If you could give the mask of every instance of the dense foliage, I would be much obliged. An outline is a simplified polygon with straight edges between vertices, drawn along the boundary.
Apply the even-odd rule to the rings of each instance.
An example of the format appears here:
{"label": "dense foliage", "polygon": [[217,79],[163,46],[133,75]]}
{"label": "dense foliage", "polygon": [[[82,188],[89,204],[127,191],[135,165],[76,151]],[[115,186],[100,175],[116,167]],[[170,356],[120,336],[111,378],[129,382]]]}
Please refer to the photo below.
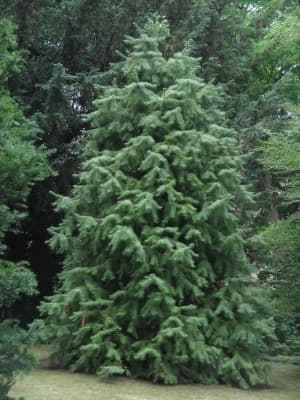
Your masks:
{"label": "dense foliage", "polygon": [[10,307],[23,295],[31,295],[36,293],[36,286],[37,282],[33,273],[22,265],[15,265],[14,263],[1,261],[0,266],[0,358],[0,396],[1,400],[10,399],[7,395],[17,376],[21,373],[29,372],[32,368],[34,364],[34,359],[27,349],[30,341],[28,334],[25,330],[20,328],[16,320],[6,318],[10,315]]}
{"label": "dense foliage", "polygon": [[3,239],[7,231],[17,231],[26,210],[26,199],[34,182],[45,178],[48,172],[46,157],[41,151],[37,150],[34,144],[34,139],[37,133],[37,129],[30,120],[26,119],[17,103],[14,101],[6,87],[7,81],[12,74],[18,71],[19,57],[18,53],[13,50],[16,44],[12,26],[8,21],[2,20],[0,26],[0,50],[1,54],[0,63],[0,256],[5,250],[5,245]]}
{"label": "dense foliage", "polygon": [[92,110],[92,102],[98,94],[97,85],[105,83],[110,75],[108,71],[110,63],[120,59],[119,51],[124,51],[123,37],[127,34],[136,34],[135,23],[143,24],[151,12],[157,12],[166,17],[169,21],[173,38],[170,44],[170,51],[182,48],[185,42],[189,40],[194,56],[201,57],[201,75],[207,80],[213,80],[227,84],[238,78],[245,70],[247,60],[246,55],[251,45],[251,35],[255,30],[244,23],[247,15],[247,6],[238,1],[194,0],[132,1],[107,0],[99,2],[94,0],[8,0],[0,0],[0,14],[13,20],[18,26],[18,41],[20,48],[26,50],[24,67],[21,74],[10,81],[10,86],[13,92],[26,106],[26,112],[40,125],[42,141],[49,151],[49,160],[56,174],[46,180],[35,185],[29,199],[29,219],[23,236],[11,243],[11,252],[22,260],[25,255],[38,275],[39,283],[43,293],[50,293],[59,261],[44,243],[48,237],[47,228],[58,223],[59,217],[53,212],[51,190],[66,195],[74,182],[72,176],[78,169],[80,164],[82,143],[90,123],[81,120],[82,114]]}
{"label": "dense foliage", "polygon": [[11,399],[7,396],[11,387],[14,383],[17,376],[21,373],[29,372],[32,368],[34,364],[34,357],[29,353],[30,338],[26,330],[21,328],[16,320],[10,318],[12,305],[24,295],[32,295],[37,293],[37,283],[34,274],[25,266],[2,260],[0,260],[0,396],[1,400]]}
{"label": "dense foliage", "polygon": [[220,99],[215,88],[197,77],[198,62],[185,51],[167,57],[163,54],[169,32],[165,21],[153,20],[148,23],[137,38],[128,37],[126,41],[133,48],[121,65],[115,67],[117,82],[104,88],[101,96],[95,103],[98,109],[90,115],[93,125],[86,148],[87,162],[71,197],[59,197],[56,204],[66,215],[59,227],[52,230],[51,246],[66,256],[58,292],[42,306],[63,362],[76,370],[95,372],[101,376],[128,374],[170,384],[181,382],[220,382],[246,387],[260,382],[262,369],[259,361],[266,350],[266,341],[271,334],[268,324],[261,314],[264,309],[259,293],[251,279],[251,270],[243,249],[243,239],[239,221],[251,203],[251,196],[241,184],[237,168],[241,165],[234,132],[226,128],[223,113],[218,110]]}
{"label": "dense foliage", "polygon": [[271,292],[276,310],[276,330],[280,344],[278,348],[279,353],[284,353],[287,359],[294,362],[300,363],[300,351],[299,286],[300,282],[299,267],[299,248],[298,244],[299,230],[299,204],[300,198],[299,173],[300,169],[299,146],[299,125],[300,120],[299,103],[299,65],[300,61],[299,48],[300,44],[299,25],[299,15],[300,11],[298,2],[282,2],[277,9],[277,17],[267,29],[261,41],[256,44],[255,56],[262,68],[257,68],[258,82],[262,82],[272,95],[280,106],[273,118],[273,129],[268,131],[268,140],[260,145],[262,152],[261,159],[266,173],[269,177],[268,193],[275,215],[274,223],[268,225],[264,234],[267,246],[265,250],[266,258],[261,275],[266,284],[272,288]]}
{"label": "dense foliage", "polygon": [[24,294],[31,295],[37,292],[36,288],[37,284],[34,274],[26,267],[25,263],[16,263],[6,260],[7,252],[5,237],[8,232],[19,232],[26,210],[26,199],[33,183],[44,178],[50,172],[46,159],[46,155],[34,145],[34,139],[37,129],[24,115],[18,104],[14,101],[7,87],[7,82],[12,73],[18,72],[19,64],[19,54],[15,51],[16,43],[12,24],[3,19],[0,23],[0,156],[0,399],[8,399],[7,394],[17,375],[21,372],[27,372],[32,368],[33,358],[28,352],[26,344],[28,336],[25,330],[19,328],[17,321],[7,318],[11,316],[11,307]]}
{"label": "dense foliage", "polygon": [[[137,2],[129,0],[0,0],[0,27],[0,270],[8,278],[11,291],[16,299],[33,276],[24,269],[29,266],[37,275],[41,295],[51,295],[62,258],[44,243],[49,239],[48,227],[57,226],[64,214],[63,201],[58,213],[54,212],[52,191],[67,197],[79,174],[94,169],[90,160],[107,147],[114,145],[115,157],[123,157],[122,148],[126,148],[123,136],[123,110],[105,111],[107,125],[115,115],[114,129],[121,138],[117,148],[114,133],[101,144],[95,141],[101,120],[98,114],[108,94],[101,85],[111,85],[113,77],[117,78],[114,90],[124,90],[129,81],[121,62],[111,69],[111,63],[124,59],[124,35],[137,35],[136,22],[141,27],[153,12],[165,17],[169,24],[171,35],[163,51],[166,61],[185,46],[198,61],[198,74],[203,80],[200,86],[207,91],[207,113],[215,113],[215,121],[230,137],[236,132],[236,149],[244,160],[244,170],[238,160],[233,168],[240,168],[242,179],[255,194],[255,213],[251,216],[244,213],[248,206],[237,205],[234,198],[227,201],[235,204],[238,230],[242,229],[248,258],[260,272],[258,276],[274,307],[274,317],[279,344],[273,351],[300,358],[299,334],[300,330],[298,297],[299,289],[299,247],[297,243],[299,214],[299,37],[299,0],[142,0]],[[24,322],[36,314],[35,302],[23,302],[2,311],[3,317],[21,315]],[[75,198],[86,184],[81,180],[70,198]],[[92,117],[83,119],[83,115],[94,110],[93,101],[97,98],[98,105]],[[154,103],[142,112],[158,112]],[[85,326],[88,317],[84,314],[77,317]],[[175,207],[179,198],[170,197],[170,206]],[[100,199],[105,195],[106,185],[99,188]],[[95,252],[86,241],[85,252]],[[263,248],[257,238],[262,234],[265,243]],[[220,108],[226,110],[226,117],[220,117]],[[89,133],[92,125],[96,128],[94,137]],[[216,90],[211,83],[222,86],[222,90]],[[169,240],[180,240],[170,233]],[[146,87],[158,97],[160,93]],[[76,230],[67,235],[80,235]],[[84,206],[91,212],[92,204]],[[26,259],[29,264],[17,263]],[[65,280],[63,271],[60,286]],[[135,134],[141,134],[140,126]],[[176,112],[173,119],[180,118]],[[69,247],[69,240],[63,246]],[[214,293],[214,286],[208,292]]]}

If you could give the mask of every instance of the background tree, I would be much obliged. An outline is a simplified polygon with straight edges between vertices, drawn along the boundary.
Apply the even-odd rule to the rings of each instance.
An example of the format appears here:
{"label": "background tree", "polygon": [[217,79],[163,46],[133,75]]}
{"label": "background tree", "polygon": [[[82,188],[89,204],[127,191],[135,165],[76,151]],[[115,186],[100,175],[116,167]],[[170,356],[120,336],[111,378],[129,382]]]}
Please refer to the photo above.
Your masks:
{"label": "background tree", "polygon": [[299,202],[300,198],[299,185],[300,160],[299,155],[299,124],[300,120],[299,107],[289,105],[291,112],[286,128],[280,135],[270,137],[263,147],[265,156],[263,160],[264,165],[277,180],[278,186],[273,185],[273,190],[278,193],[279,221],[266,227],[264,234],[267,243],[268,257],[260,276],[267,284],[273,288],[272,295],[277,312],[275,319],[277,323],[276,329],[281,346],[276,351],[289,357],[281,358],[281,361],[300,362],[300,334],[299,285],[300,281],[299,268],[299,247],[298,243],[299,231]]}
{"label": "background tree", "polygon": [[51,246],[66,256],[57,293],[41,306],[63,362],[76,370],[97,373],[102,376],[129,373],[136,376],[170,384],[181,382],[220,382],[246,387],[262,380],[262,366],[259,361],[270,333],[269,323],[260,314],[266,308],[250,275],[251,269],[243,249],[243,238],[239,223],[240,217],[247,215],[251,197],[241,182],[237,171],[240,161],[233,132],[225,127],[224,114],[218,110],[219,98],[216,89],[196,76],[199,63],[184,51],[167,58],[163,53],[169,32],[165,21],[155,19],[148,22],[137,38],[128,37],[126,41],[133,49],[121,64],[115,67],[117,82],[103,88],[103,95],[96,101],[97,110],[90,115],[93,125],[86,148],[87,163],[70,197],[58,197],[56,207],[66,215],[61,224],[52,230]]}
{"label": "background tree", "polygon": [[265,27],[263,36],[254,45],[252,56],[250,88],[252,88],[252,95],[259,99],[259,103],[269,105],[256,113],[257,119],[255,124],[263,134],[260,138],[266,140],[257,144],[259,164],[263,168],[261,194],[268,201],[260,202],[262,209],[261,214],[267,217],[261,221],[267,226],[264,235],[267,240],[265,249],[266,257],[262,260],[260,277],[274,290],[271,291],[276,310],[275,317],[277,334],[282,345],[278,350],[294,357],[290,360],[299,362],[300,349],[299,342],[299,310],[297,304],[299,295],[298,291],[299,277],[299,249],[296,240],[298,233],[297,222],[299,218],[299,81],[299,47],[300,43],[299,26],[299,2],[281,1],[268,2],[263,10],[268,14],[268,22]]}

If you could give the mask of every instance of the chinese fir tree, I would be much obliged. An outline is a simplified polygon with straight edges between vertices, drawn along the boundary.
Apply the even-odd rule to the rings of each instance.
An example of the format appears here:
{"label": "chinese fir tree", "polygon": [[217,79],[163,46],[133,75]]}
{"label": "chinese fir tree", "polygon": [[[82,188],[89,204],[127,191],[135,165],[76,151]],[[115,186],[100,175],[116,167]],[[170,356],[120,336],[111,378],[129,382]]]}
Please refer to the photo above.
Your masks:
{"label": "chinese fir tree", "polygon": [[95,102],[96,110],[89,116],[93,124],[86,148],[87,162],[70,197],[57,197],[56,208],[65,215],[60,225],[52,230],[51,246],[64,256],[64,267],[57,292],[41,306],[63,364],[73,369],[107,376],[126,374],[168,384],[182,382],[223,383],[247,387],[260,382],[263,369],[260,361],[270,334],[269,322],[261,317],[264,303],[251,277],[251,268],[245,254],[241,224],[252,201],[238,173],[241,163],[234,132],[226,128],[225,117],[220,110],[221,100],[217,88],[197,77],[198,61],[189,56],[188,49],[170,56],[169,33],[166,21],[153,18],[139,33],[139,38],[127,37],[126,42],[132,48],[121,63],[114,67],[115,79],[111,85],[103,88],[103,95]]}

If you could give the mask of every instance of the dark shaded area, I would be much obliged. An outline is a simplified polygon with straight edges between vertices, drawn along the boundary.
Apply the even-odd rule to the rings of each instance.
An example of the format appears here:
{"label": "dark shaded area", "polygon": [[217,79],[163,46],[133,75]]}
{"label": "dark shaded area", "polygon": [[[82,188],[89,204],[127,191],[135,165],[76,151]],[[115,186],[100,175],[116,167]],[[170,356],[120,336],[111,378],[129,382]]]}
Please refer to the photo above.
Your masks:
{"label": "dark shaded area", "polygon": [[[39,219],[40,223],[35,231],[27,232],[22,235],[8,237],[8,241],[10,244],[10,260],[17,261],[27,260],[30,264],[31,269],[35,272],[37,278],[39,294],[38,296],[26,297],[21,301],[17,302],[13,307],[11,312],[11,316],[18,319],[23,323],[28,323],[38,316],[38,312],[37,307],[44,296],[50,295],[53,291],[57,275],[61,269],[59,257],[52,252],[46,242],[49,238],[49,234],[47,232],[48,222],[43,218]],[[28,237],[30,240],[28,243]]]}
{"label": "dark shaded area", "polygon": [[37,278],[38,284],[39,295],[25,298],[14,305],[11,311],[11,316],[18,319],[23,323],[28,323],[38,316],[38,312],[37,307],[44,296],[47,296],[51,294],[55,285],[57,275],[61,269],[61,258],[53,252],[48,245],[49,234],[47,230],[50,226],[57,225],[60,220],[60,216],[54,213],[51,203],[49,203],[50,197],[45,195],[44,199],[44,203],[42,207],[37,207],[37,197],[40,198],[41,194],[38,187],[35,187],[32,192],[28,200],[28,207],[29,217],[24,223],[23,228],[23,233],[18,235],[10,234],[6,237],[9,250],[8,254],[8,258],[14,262],[25,260],[29,262],[31,268],[35,273]]}

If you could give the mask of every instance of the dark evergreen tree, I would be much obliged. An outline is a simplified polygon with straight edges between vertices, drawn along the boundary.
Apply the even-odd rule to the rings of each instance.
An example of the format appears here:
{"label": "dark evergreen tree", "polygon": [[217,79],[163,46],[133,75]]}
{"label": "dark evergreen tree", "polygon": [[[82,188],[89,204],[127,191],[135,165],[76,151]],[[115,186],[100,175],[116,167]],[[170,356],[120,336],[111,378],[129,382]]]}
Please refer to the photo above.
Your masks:
{"label": "dark evergreen tree", "polygon": [[51,203],[53,199],[49,192],[53,191],[63,194],[68,193],[73,182],[72,175],[77,168],[80,161],[80,148],[82,144],[80,138],[80,129],[82,125],[76,107],[80,107],[77,103],[76,94],[78,90],[75,77],[68,74],[61,64],[54,64],[53,72],[48,82],[40,86],[39,112],[35,113],[33,118],[41,130],[42,141],[48,150],[48,160],[54,171],[51,177],[35,185],[29,199],[29,217],[26,221],[27,241],[31,243],[27,245],[26,255],[33,266],[38,277],[41,294],[46,295],[51,293],[55,275],[59,270],[58,260],[45,243],[49,236],[47,232],[48,227],[59,222],[60,216],[54,215]]}
{"label": "dark evergreen tree", "polygon": [[66,214],[62,223],[52,230],[51,246],[66,256],[57,292],[41,306],[63,362],[75,370],[94,372],[102,376],[128,374],[170,384],[181,382],[220,382],[246,387],[260,382],[262,369],[260,360],[265,350],[265,341],[270,333],[269,326],[260,313],[264,307],[257,288],[251,278],[251,269],[244,252],[242,232],[239,226],[240,217],[246,213],[252,198],[240,181],[239,173],[240,161],[234,132],[226,128],[224,114],[219,110],[220,100],[216,88],[197,77],[198,62],[185,51],[166,58],[162,52],[169,34],[166,21],[153,20],[148,23],[137,38],[128,37],[126,42],[134,48],[117,68],[120,85],[116,81],[103,89],[103,94],[96,102],[97,109],[90,116],[94,126],[86,148],[87,162],[71,197],[58,197],[56,208]]}

